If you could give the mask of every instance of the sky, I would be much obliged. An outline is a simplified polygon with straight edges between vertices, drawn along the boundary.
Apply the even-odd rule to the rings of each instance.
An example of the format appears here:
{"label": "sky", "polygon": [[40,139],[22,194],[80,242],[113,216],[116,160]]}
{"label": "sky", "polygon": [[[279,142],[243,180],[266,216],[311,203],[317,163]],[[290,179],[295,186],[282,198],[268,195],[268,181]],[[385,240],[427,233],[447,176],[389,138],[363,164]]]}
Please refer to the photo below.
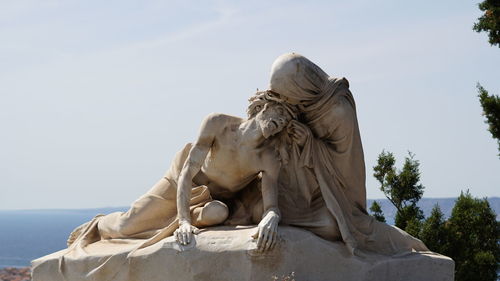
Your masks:
{"label": "sky", "polygon": [[480,82],[491,93],[500,94],[500,49],[489,45],[486,34],[472,31],[472,25],[481,14],[475,1],[181,1],[58,1],[1,0],[0,6],[0,209],[86,208],[128,205],[152,186],[166,171],[173,156],[185,143],[195,141],[201,120],[213,111],[244,117],[248,98],[258,89],[267,89],[272,61],[283,53],[296,52],[308,57],[331,76],[348,78],[356,102],[367,172],[367,198],[384,198],[372,174],[377,157],[383,150],[393,152],[400,168],[410,150],[420,162],[421,182],[425,187],[424,197],[455,197],[468,188],[474,197],[500,196],[500,162],[496,143],[488,131],[477,96],[476,83]]}

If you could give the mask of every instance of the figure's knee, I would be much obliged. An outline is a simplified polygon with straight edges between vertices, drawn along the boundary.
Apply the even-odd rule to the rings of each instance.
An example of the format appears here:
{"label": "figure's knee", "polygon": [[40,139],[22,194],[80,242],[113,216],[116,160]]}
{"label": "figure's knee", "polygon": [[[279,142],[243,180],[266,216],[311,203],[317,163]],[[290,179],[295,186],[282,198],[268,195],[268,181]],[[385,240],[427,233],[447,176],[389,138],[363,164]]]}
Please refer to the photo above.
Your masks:
{"label": "figure's knee", "polygon": [[340,229],[336,220],[336,219],[329,215],[322,226],[318,226],[310,228],[308,229],[311,231],[322,238],[331,241],[338,241],[342,240],[342,235],[341,237]]}
{"label": "figure's knee", "polygon": [[323,227],[316,229],[312,230],[315,234],[326,240],[333,241],[338,241],[342,240],[342,237],[340,232],[339,229],[336,228],[331,226],[325,226],[327,227]]}
{"label": "figure's knee", "polygon": [[105,216],[99,221],[97,226],[100,234],[103,239],[107,239],[122,238],[129,236],[134,233],[134,226],[132,222],[131,224],[131,220],[125,213],[121,212],[115,212]]}
{"label": "figure's knee", "polygon": [[227,219],[229,212],[227,205],[220,201],[216,200],[209,202],[202,207],[200,211],[195,220],[195,224],[198,226],[208,226],[220,224],[224,222]]}

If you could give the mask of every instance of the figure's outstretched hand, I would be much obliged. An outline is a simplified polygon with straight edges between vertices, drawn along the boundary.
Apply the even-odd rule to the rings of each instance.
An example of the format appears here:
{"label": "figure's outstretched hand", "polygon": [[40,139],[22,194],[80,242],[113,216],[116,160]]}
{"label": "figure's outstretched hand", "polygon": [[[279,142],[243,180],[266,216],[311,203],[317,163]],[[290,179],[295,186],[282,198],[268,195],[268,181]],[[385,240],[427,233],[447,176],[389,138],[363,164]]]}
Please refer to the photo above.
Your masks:
{"label": "figure's outstretched hand", "polygon": [[179,228],[174,232],[174,236],[177,242],[181,244],[182,245],[186,245],[190,243],[192,238],[193,233],[194,234],[198,234],[199,233],[199,229],[191,225],[189,222],[185,221],[179,221]]}
{"label": "figure's outstretched hand", "polygon": [[268,211],[261,221],[258,226],[257,232],[251,236],[255,239],[259,239],[257,241],[257,250],[262,252],[264,251],[271,250],[275,246],[278,239],[278,224],[281,217],[274,211]]}
{"label": "figure's outstretched hand", "polygon": [[306,141],[308,136],[312,135],[312,133],[309,127],[295,120],[292,120],[289,124],[287,128],[288,132],[291,136],[293,141],[295,141],[299,146],[303,146],[304,145]]}

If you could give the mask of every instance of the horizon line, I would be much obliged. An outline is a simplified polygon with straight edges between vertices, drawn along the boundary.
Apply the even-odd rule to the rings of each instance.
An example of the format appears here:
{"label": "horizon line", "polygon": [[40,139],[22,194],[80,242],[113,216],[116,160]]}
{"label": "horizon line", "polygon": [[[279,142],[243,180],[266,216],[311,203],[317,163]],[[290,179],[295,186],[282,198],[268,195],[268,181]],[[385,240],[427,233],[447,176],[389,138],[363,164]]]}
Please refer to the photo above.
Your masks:
{"label": "horizon line", "polygon": [[[36,208],[30,209],[26,208],[14,209],[6,209],[0,208],[0,212],[21,211],[77,211],[85,210],[108,209],[123,209],[131,207],[128,205],[126,206],[115,206],[93,207],[71,208],[63,208],[65,207],[57,208]],[[455,199],[459,197],[457,196],[455,197],[423,197],[419,200],[428,199]],[[487,198],[485,199],[500,199],[500,196],[489,196],[491,197],[485,196],[487,197],[475,197],[481,199]],[[368,198],[365,200],[389,200],[386,198]]]}

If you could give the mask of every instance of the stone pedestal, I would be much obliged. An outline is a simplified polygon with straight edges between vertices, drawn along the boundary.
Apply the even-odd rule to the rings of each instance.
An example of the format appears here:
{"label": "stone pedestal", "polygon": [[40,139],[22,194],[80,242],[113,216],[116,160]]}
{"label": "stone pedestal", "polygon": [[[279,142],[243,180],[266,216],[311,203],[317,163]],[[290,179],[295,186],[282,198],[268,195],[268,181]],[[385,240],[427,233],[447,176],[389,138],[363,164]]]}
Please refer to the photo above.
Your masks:
{"label": "stone pedestal", "polygon": [[390,257],[368,253],[360,257],[352,257],[342,242],[330,242],[320,238],[307,231],[291,227],[280,227],[280,242],[274,250],[263,255],[255,252],[255,242],[251,237],[256,228],[252,227],[237,228],[233,227],[214,227],[197,235],[194,243],[185,247],[180,246],[170,237],[152,246],[130,253],[139,243],[136,239],[100,241],[85,248],[85,257],[79,251],[77,259],[64,250],[33,261],[33,281],[61,281],[66,280],[75,281],[86,280],[113,281],[220,280],[261,281],[279,279],[293,272],[295,280],[300,281],[340,280],[345,281],[352,280],[389,281],[393,280],[416,281],[452,281],[454,277],[454,263],[450,258],[432,253],[412,253],[396,257]]}

